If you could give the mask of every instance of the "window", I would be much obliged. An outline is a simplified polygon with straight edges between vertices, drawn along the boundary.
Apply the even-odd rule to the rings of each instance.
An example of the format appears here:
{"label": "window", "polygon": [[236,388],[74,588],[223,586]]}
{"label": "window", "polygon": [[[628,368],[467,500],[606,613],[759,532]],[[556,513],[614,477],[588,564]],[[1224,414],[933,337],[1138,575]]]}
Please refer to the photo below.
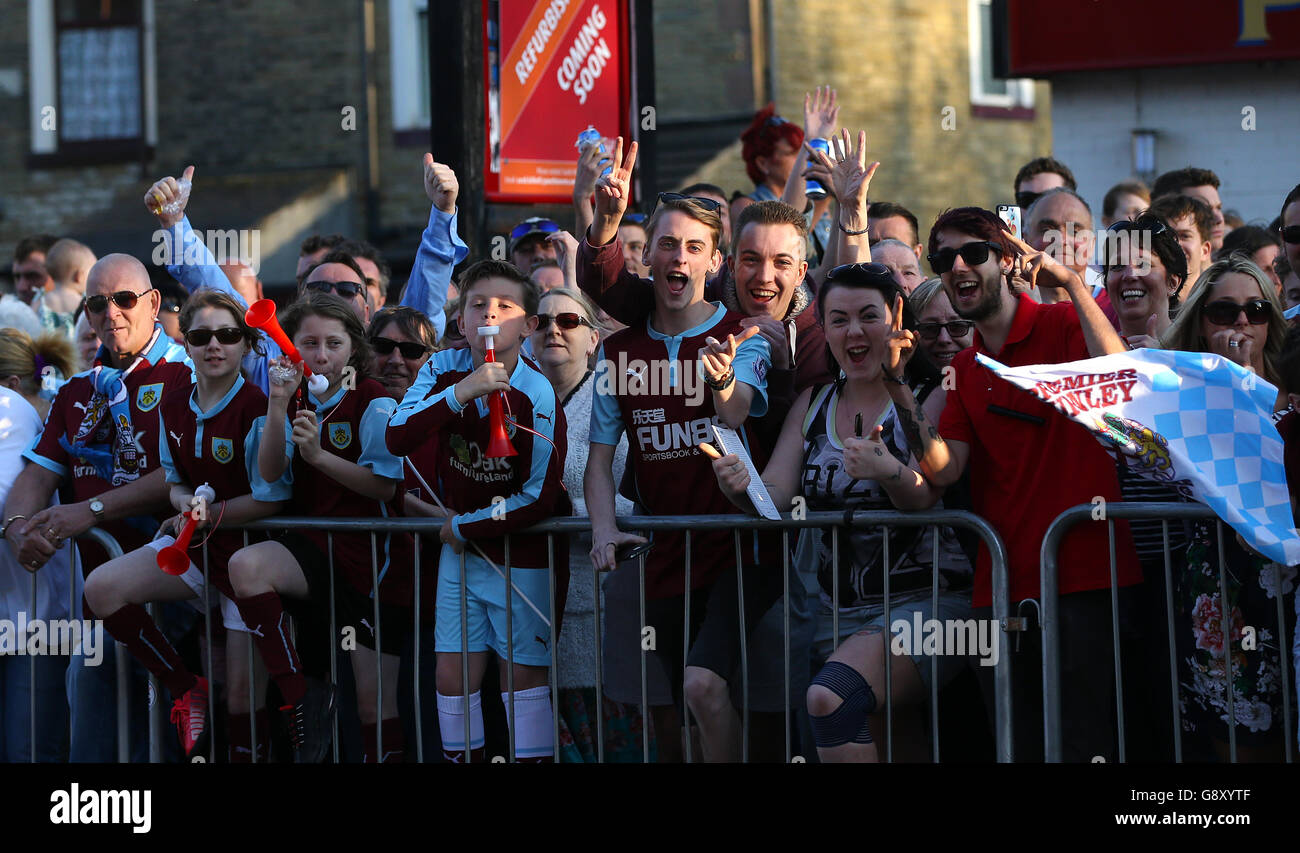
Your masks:
{"label": "window", "polygon": [[1032,118],[1033,98],[1033,81],[1029,79],[1000,79],[994,76],[994,53],[993,49],[994,27],[992,0],[968,0],[971,100],[976,115],[1018,117]]}
{"label": "window", "polygon": [[400,139],[406,131],[419,131],[415,136],[425,146],[431,121],[430,112],[428,33],[428,0],[390,0],[389,7],[390,54],[392,89],[393,127]]}
{"label": "window", "polygon": [[139,158],[156,137],[154,61],[152,40],[153,0],[29,0],[32,134],[32,153],[50,165],[123,161]]}

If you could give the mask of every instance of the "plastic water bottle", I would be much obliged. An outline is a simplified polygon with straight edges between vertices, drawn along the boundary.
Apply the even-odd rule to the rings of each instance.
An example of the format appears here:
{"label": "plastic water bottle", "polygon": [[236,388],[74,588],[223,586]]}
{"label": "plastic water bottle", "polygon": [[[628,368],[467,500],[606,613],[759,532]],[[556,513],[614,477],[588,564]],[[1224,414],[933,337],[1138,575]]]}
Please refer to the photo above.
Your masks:
{"label": "plastic water bottle", "polygon": [[170,215],[175,215],[181,212],[189,197],[192,186],[192,182],[181,177],[177,182],[180,194],[179,199],[163,205],[161,209],[163,213]]}
{"label": "plastic water bottle", "polygon": [[[805,194],[808,199],[818,200],[824,198],[828,195],[826,188],[816,181],[808,178],[805,183]],[[815,138],[808,141],[808,145],[814,149],[829,154],[830,148],[829,142],[825,139],[821,138]]]}
{"label": "plastic water bottle", "polygon": [[[607,153],[607,150],[603,143],[601,135],[593,126],[589,125],[578,137],[575,146],[580,152],[585,147],[591,145],[596,146],[601,154]],[[601,173],[601,177],[611,174],[613,170],[612,164]]]}

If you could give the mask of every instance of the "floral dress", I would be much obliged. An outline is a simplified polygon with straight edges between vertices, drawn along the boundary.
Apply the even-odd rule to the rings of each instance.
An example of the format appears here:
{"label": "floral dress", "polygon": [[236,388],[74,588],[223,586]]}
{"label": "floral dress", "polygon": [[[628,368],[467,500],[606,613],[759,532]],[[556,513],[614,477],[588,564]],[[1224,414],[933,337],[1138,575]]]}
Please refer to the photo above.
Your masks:
{"label": "floral dress", "polygon": [[[1288,665],[1297,614],[1289,604],[1298,568],[1281,566],[1242,548],[1230,527],[1223,526],[1227,605],[1230,609],[1228,645],[1232,662],[1231,681],[1238,745],[1264,745],[1282,739],[1282,665]],[[1176,579],[1177,593],[1175,601],[1183,731],[1202,734],[1224,742],[1228,741],[1227,668],[1224,661],[1223,604],[1219,583],[1218,552],[1215,522],[1199,522],[1187,550],[1187,569]],[[1278,607],[1279,581],[1283,598],[1282,612],[1285,623],[1279,632]]]}

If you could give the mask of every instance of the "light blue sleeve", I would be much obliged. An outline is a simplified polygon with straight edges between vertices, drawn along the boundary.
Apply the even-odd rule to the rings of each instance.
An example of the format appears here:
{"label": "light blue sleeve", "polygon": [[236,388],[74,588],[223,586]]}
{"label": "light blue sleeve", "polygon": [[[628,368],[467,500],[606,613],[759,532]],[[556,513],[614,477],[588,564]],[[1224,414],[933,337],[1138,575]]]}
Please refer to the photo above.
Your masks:
{"label": "light blue sleeve", "polygon": [[737,381],[744,382],[755,389],[749,413],[750,417],[760,417],[766,413],[768,406],[766,378],[771,361],[770,348],[766,340],[757,334],[739,345],[733,363]]}
{"label": "light blue sleeve", "polygon": [[184,481],[177,470],[168,445],[166,427],[160,410],[158,419],[159,451],[159,461],[165,472],[165,482],[172,484],[184,484]]}
{"label": "light blue sleeve", "polygon": [[597,355],[596,369],[592,380],[594,384],[590,425],[590,442],[616,446],[625,430],[613,383],[620,377],[610,377],[611,363],[606,359],[603,345]]}
{"label": "light blue sleeve", "polygon": [[399,481],[404,477],[402,461],[388,450],[386,439],[388,422],[396,407],[396,402],[389,397],[377,397],[370,402],[360,420],[359,428],[362,451],[357,464],[371,469],[375,475]]}
{"label": "light blue sleeve", "polygon": [[[287,501],[292,497],[292,465],[287,465],[284,474],[272,484],[265,481],[260,474],[258,463],[258,453],[266,419],[264,415],[255,419],[244,441],[244,459],[247,473],[251,487],[251,493],[255,500],[266,502]],[[288,442],[288,448],[293,448],[292,442]],[[291,457],[291,452],[287,449],[287,455]]]}
{"label": "light blue sleeve", "polygon": [[[193,230],[187,217],[183,217],[181,221],[171,228],[156,232],[162,235],[162,246],[155,247],[165,252],[167,270],[190,294],[202,288],[217,290],[231,297],[240,305],[247,308],[247,303],[231,284],[204,243]],[[178,242],[180,246],[179,252],[173,248]]]}
{"label": "light blue sleeve", "polygon": [[434,325],[438,340],[442,338],[445,330],[444,308],[454,267],[465,259],[469,249],[457,233],[458,211],[448,215],[432,205],[428,225],[423,234],[400,304],[423,312]]}

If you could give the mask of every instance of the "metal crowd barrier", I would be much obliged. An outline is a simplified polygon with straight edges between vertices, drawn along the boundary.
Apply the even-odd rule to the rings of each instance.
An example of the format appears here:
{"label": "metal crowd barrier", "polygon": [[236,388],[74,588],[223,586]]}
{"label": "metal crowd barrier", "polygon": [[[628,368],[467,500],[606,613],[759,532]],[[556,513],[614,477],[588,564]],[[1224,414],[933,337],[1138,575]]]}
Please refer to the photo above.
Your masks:
{"label": "metal crowd barrier", "polygon": [[[1105,522],[1108,526],[1112,640],[1119,761],[1126,761],[1125,719],[1114,520],[1160,520],[1162,527],[1166,624],[1171,684],[1174,758],[1178,763],[1183,761],[1183,739],[1174,619],[1172,557],[1169,544],[1169,522],[1215,520],[1220,603],[1228,603],[1224,537],[1236,535],[1208,507],[1198,503],[1108,502],[1105,506]],[[1045,760],[1059,763],[1063,756],[1061,685],[1061,654],[1058,552],[1066,533],[1079,522],[1092,521],[1096,507],[1090,503],[1068,508],[1053,521],[1045,535],[1041,552],[1041,605],[1043,704]],[[1286,763],[1293,760],[1291,701],[1291,642],[1286,630],[1285,606],[1280,576],[1274,584],[1282,691],[1283,718],[1282,723]],[[1221,604],[1221,628],[1226,697],[1229,761],[1237,762],[1236,702],[1233,696],[1233,668],[1230,660],[1232,608]]]}
{"label": "metal crowd barrier", "polygon": [[[986,520],[965,511],[935,510],[927,511],[813,512],[800,519],[769,520],[738,515],[643,517],[619,517],[620,528],[637,532],[676,531],[685,532],[683,674],[691,646],[691,534],[704,531],[732,530],[738,567],[741,563],[741,532],[778,530],[782,531],[784,752],[786,762],[793,760],[791,714],[790,532],[810,528],[831,528],[833,559],[838,564],[841,528],[877,525],[965,529],[979,536],[992,555],[993,612],[1000,627],[998,663],[994,669],[996,758],[1003,763],[1013,759],[1010,653],[1007,632],[1010,612],[1006,551],[1001,539]],[[442,519],[402,518],[337,519],[277,517],[237,526],[247,531],[319,530],[326,531],[330,571],[330,678],[338,683],[338,627],[335,621],[334,533],[364,533],[371,537],[372,579],[377,587],[377,535],[387,532],[422,533],[437,538]],[[554,518],[521,532],[548,536],[550,655],[549,681],[553,721],[553,757],[560,758],[560,719],[557,615],[565,605],[555,600],[555,535],[590,532],[589,518]],[[421,672],[421,538],[414,535],[414,703],[417,761],[424,762]],[[602,651],[601,588],[599,575],[586,560],[570,572],[592,571],[596,659],[595,750],[600,763],[605,757]],[[742,761],[748,760],[750,737],[749,674],[743,586],[746,573],[737,571],[741,685]],[[129,654],[118,643],[118,761],[129,761],[127,695]],[[503,574],[506,578],[508,719],[513,720],[513,636],[509,623],[514,594],[509,537],[505,541]],[[160,762],[164,737],[162,687],[150,676],[155,701],[150,717],[150,761]],[[382,626],[378,599],[374,598],[378,758],[383,756],[383,670],[378,649]],[[643,644],[640,653],[642,761],[650,761],[647,651]],[[893,689],[890,665],[885,667],[885,761],[893,758]],[[930,708],[932,758],[939,761],[937,659],[932,658]],[[466,713],[465,754],[469,757],[469,655],[462,654],[462,691]],[[939,536],[933,535],[931,601],[937,618],[939,583]],[[641,626],[646,624],[645,554],[639,558],[638,599]],[[206,674],[213,674],[212,608],[205,609]],[[255,679],[249,678],[250,740],[257,761]],[[467,588],[463,554],[461,564],[462,650],[468,647],[466,619]],[[833,645],[838,646],[840,590],[836,572],[832,594]],[[691,710],[682,702],[686,762],[692,760]],[[883,576],[884,612],[887,656],[890,619],[890,580],[887,571]],[[85,535],[101,543],[114,558],[122,551],[103,531],[91,530]],[[333,752],[336,763],[340,756],[339,721],[335,714]],[[510,725],[507,760],[516,761],[514,727]],[[209,732],[217,726],[212,690],[209,695]],[[889,537],[883,538],[883,565],[891,565]],[[216,737],[209,737],[208,761],[216,761]],[[253,643],[249,643],[249,672],[255,672]],[[73,613],[79,612],[79,602],[72,601]]]}

